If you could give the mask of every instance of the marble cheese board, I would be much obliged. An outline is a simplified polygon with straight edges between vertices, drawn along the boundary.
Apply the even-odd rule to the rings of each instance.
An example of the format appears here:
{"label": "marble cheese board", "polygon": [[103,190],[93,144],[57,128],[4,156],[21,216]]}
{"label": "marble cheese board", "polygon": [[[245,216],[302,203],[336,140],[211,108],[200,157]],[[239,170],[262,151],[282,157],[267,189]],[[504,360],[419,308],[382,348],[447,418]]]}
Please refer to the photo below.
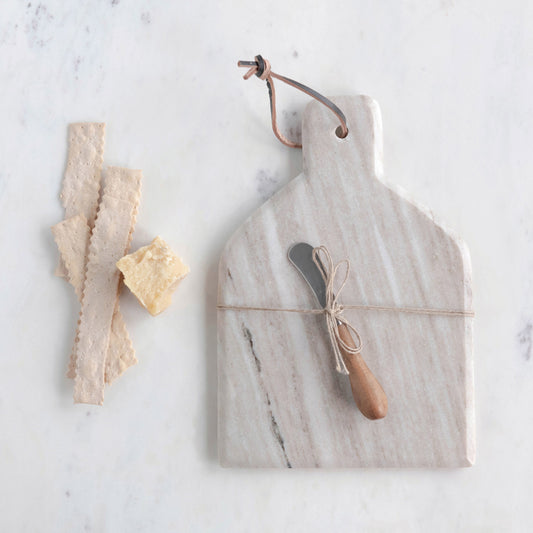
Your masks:
{"label": "marble cheese board", "polygon": [[[472,342],[472,316],[448,316],[359,309],[344,312],[364,340],[363,356],[387,393],[389,408],[386,418],[374,422],[363,417],[353,402],[348,378],[337,373],[323,316],[282,312],[218,309],[218,444],[220,464],[231,467],[460,467],[473,465],[475,453]],[[465,244],[433,219],[429,211],[415,204],[404,193],[383,182],[381,115],[377,103],[367,96],[333,98],[346,115],[350,134],[343,140],[336,136],[337,119],[328,109],[313,101],[305,110],[302,130],[303,172],[258,209],[230,238],[219,261],[219,305],[279,308],[316,308],[314,297],[286,257],[289,246],[300,241],[327,246],[334,260],[349,259],[353,268],[342,294],[343,304],[472,311],[470,261]]]}

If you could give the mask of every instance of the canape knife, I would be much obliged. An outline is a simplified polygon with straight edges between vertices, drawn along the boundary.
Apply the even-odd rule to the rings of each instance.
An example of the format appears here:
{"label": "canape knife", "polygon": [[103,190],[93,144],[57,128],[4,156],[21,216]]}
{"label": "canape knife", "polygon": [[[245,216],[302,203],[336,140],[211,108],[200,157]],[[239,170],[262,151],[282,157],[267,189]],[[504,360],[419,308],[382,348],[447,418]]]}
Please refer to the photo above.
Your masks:
{"label": "canape knife", "polygon": [[[388,408],[387,398],[381,386],[366,364],[360,353],[352,354],[343,349],[342,345],[339,345],[346,366],[349,372],[349,376],[353,397],[357,406],[363,415],[372,420],[380,419],[386,416]],[[313,260],[313,248],[310,244],[301,242],[293,245],[289,250],[288,257],[291,262],[297,269],[308,283],[322,308],[326,307],[326,286],[323,275],[325,270],[321,260],[317,258],[318,267]],[[341,339],[349,346],[355,349],[356,345],[347,326],[337,319],[338,332]]]}

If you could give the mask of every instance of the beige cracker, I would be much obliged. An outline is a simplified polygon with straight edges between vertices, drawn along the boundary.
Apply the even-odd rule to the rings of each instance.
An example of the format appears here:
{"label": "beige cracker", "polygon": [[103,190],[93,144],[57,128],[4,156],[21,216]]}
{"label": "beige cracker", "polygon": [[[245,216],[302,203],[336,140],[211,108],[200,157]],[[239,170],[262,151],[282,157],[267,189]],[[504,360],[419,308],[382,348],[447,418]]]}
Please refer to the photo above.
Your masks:
{"label": "beige cracker", "polygon": [[[117,303],[111,327],[110,338],[105,368],[105,382],[110,384],[117,378],[128,368],[137,363],[133,346],[128,334],[125,322],[119,310],[119,303],[117,298]],[[132,202],[134,206],[133,214],[131,221],[130,230],[124,255],[129,252],[137,217],[140,200],[140,180],[138,187],[134,190],[130,188],[128,183],[131,179],[131,170],[117,167],[112,167],[108,169],[106,179],[106,190],[110,195],[120,197],[125,193],[129,193],[128,200]],[[139,181],[142,173],[139,171]]]}
{"label": "beige cracker", "polygon": [[81,300],[82,293],[85,274],[86,257],[90,234],[90,230],[85,216],[80,214],[62,221],[51,228],[57,246],[60,253],[60,258],[65,268],[66,276],[73,287],[77,296]]}
{"label": "beige cracker", "polygon": [[[79,300],[81,300],[85,275],[87,252],[90,236],[90,230],[86,218],[82,215],[76,215],[53,226],[52,231],[64,265],[66,269],[68,279],[74,289]],[[118,302],[117,303],[112,320],[111,333],[106,360],[105,382],[110,383],[119,376],[128,368],[137,362],[134,349],[128,334],[124,320],[120,312]],[[67,373],[67,377],[74,378],[76,370],[75,351],[72,350]],[[130,230],[130,241],[133,230],[133,224]]]}
{"label": "beige cracker", "polygon": [[107,350],[112,333],[112,318],[118,302],[119,273],[115,263],[126,253],[131,237],[131,229],[134,223],[140,198],[141,171],[110,168],[106,176],[106,185],[90,242],[86,277],[82,299],[76,349],[76,373],[74,391],[74,403],[83,403],[102,404],[104,395],[104,382]]}
{"label": "beige cracker", "polygon": [[[60,198],[65,210],[65,220],[77,215],[83,215],[87,221],[89,228],[93,228],[97,210],[100,189],[103,159],[105,124],[101,123],[77,123],[69,125],[69,144],[67,165],[64,177],[63,186]],[[61,260],[56,271],[57,276],[65,277],[67,272]]]}

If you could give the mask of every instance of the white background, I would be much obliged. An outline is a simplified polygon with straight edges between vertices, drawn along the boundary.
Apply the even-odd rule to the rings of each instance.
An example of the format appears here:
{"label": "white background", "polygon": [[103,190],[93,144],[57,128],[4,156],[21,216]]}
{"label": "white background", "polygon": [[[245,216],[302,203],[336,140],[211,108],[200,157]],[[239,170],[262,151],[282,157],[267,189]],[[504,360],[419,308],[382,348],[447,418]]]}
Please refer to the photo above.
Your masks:
{"label": "white background", "polygon": [[[214,2],[3,0],[0,13],[0,531],[69,531],[212,531],[396,531],[532,531],[531,503],[533,459],[533,358],[531,352],[533,321],[533,3],[526,1],[320,1]],[[387,470],[313,471],[225,470],[218,467],[216,453],[216,274],[218,255],[227,238],[254,209],[301,170],[301,153],[282,146],[270,131],[266,87],[255,77],[244,83],[235,62],[261,53],[271,60],[274,70],[299,80],[328,95],[365,93],[379,101],[383,116],[386,179],[404,187],[465,239],[471,250],[474,277],[477,464],[463,470]],[[125,291],[121,303],[140,362],[107,391],[104,408],[72,404],[72,383],[63,376],[79,310],[74,293],[64,281],[53,276],[57,255],[49,227],[63,218],[58,196],[65,164],[67,123],[75,121],[106,121],[105,163],[144,169],[143,199],[133,246],[143,245],[160,233],[190,265],[192,272],[176,293],[172,307],[154,319]],[[307,96],[279,87],[279,102],[286,129],[297,127]]]}

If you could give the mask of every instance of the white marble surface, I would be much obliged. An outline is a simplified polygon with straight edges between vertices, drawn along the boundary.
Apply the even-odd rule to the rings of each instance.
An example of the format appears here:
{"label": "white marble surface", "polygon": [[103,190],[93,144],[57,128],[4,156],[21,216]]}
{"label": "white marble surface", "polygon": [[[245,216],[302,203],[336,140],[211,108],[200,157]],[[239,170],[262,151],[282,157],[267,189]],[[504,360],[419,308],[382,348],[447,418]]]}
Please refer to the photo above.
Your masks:
{"label": "white marble surface", "polygon": [[[2,247],[0,325],[2,332],[0,360],[0,530],[5,531],[320,531],[530,531],[533,525],[530,509],[533,423],[533,360],[531,353],[533,314],[533,213],[529,203],[533,190],[533,116],[532,89],[533,7],[529,1],[349,2],[334,8],[331,2],[276,1],[254,5],[231,2],[165,2],[126,0],[75,2],[6,0],[0,8],[0,243]],[[270,132],[266,90],[256,78],[244,83],[234,63],[260,52],[270,58],[275,68],[328,94],[365,93],[379,101],[383,114],[386,175],[432,209],[466,240],[471,251],[477,316],[474,329],[477,441],[477,466],[465,470],[239,471],[221,469],[216,462],[216,356],[215,305],[217,261],[223,243],[247,215],[301,168],[300,154],[280,145]],[[106,163],[141,167],[145,172],[143,199],[134,245],[144,244],[158,233],[174,245],[193,267],[170,309],[157,318],[149,317],[130,296],[123,297],[123,311],[141,362],[107,392],[105,408],[71,405],[72,385],[63,377],[78,308],[71,288],[52,275],[57,260],[49,227],[62,216],[58,195],[65,162],[67,122],[104,119],[107,123]],[[279,90],[287,126],[294,128],[307,98],[287,90]]]}

